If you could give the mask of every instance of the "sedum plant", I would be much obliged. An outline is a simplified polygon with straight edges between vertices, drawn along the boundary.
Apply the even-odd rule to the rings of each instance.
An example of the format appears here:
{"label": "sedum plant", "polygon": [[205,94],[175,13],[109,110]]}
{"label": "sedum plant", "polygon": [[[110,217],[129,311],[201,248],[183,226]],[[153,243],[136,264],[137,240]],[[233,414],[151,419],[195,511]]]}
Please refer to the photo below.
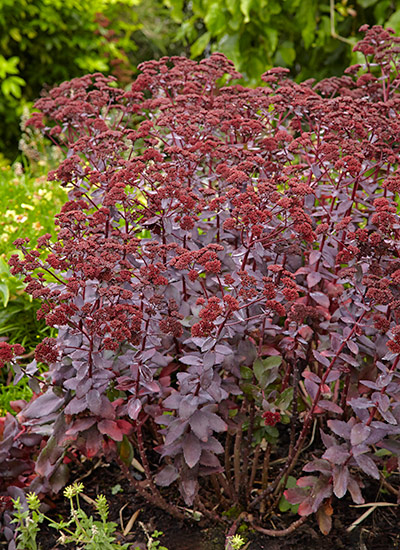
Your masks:
{"label": "sedum plant", "polygon": [[[329,532],[335,499],[349,494],[355,503],[362,503],[363,478],[380,478],[385,465],[375,449],[382,447],[399,457],[400,262],[398,248],[399,135],[399,40],[389,29],[362,27],[366,37],[355,47],[365,58],[365,64],[350,67],[343,77],[297,84],[287,78],[287,69],[273,68],[263,75],[264,85],[253,90],[231,83],[240,76],[221,53],[197,63],[177,56],[144,63],[129,92],[114,87],[113,80],[96,73],[63,84],[38,101],[30,123],[46,132],[65,152],[66,158],[48,178],[73,187],[57,218],[57,240],[40,236],[35,249],[23,238],[15,242],[26,257],[12,257],[13,274],[24,273],[28,292],[43,302],[38,316],[59,330],[57,338],[46,338],[38,346],[29,373],[35,373],[35,360],[49,364],[49,370],[39,396],[17,415],[20,422],[49,437],[37,460],[35,489],[46,492],[69,446],[90,457],[102,455],[116,460],[140,495],[179,518],[188,516],[225,522],[246,520],[254,529],[272,536],[286,535],[314,513],[323,533]],[[298,505],[299,518],[288,529],[266,529],[265,520],[282,502],[282,493],[291,505]],[[134,455],[144,471],[141,481],[129,470]],[[172,500],[164,487],[177,486],[181,495]],[[312,444],[313,456],[301,454]]]}

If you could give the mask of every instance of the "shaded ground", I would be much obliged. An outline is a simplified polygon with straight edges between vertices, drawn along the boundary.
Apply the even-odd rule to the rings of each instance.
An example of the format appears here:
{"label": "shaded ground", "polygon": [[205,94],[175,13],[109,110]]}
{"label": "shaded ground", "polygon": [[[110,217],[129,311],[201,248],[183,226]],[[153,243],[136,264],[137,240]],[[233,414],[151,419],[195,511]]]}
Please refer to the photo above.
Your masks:
{"label": "shaded ground", "polygon": [[[100,492],[106,496],[110,506],[110,520],[117,522],[121,533],[121,515],[124,527],[135,512],[140,510],[130,532],[124,537],[119,533],[118,540],[132,543],[132,550],[137,546],[146,549],[146,539],[141,522],[151,534],[154,530],[162,531],[161,544],[172,550],[224,550],[224,535],[218,527],[200,529],[198,525],[184,524],[148,504],[135,494],[116,466],[101,464],[94,471],[89,463],[74,473],[71,482],[84,476],[81,480],[85,487],[84,494],[94,499]],[[334,527],[328,536],[321,535],[313,517],[307,523],[286,538],[276,538],[266,537],[254,532],[248,531],[242,534],[250,543],[246,550],[339,550],[343,549],[356,550],[400,550],[400,522],[399,507],[379,507],[355,528],[349,533],[346,529],[365,512],[366,508],[349,507],[353,503],[347,499],[334,502]],[[66,546],[57,545],[58,534],[52,529],[43,526],[39,538],[42,550],[65,550]],[[46,514],[56,519],[62,516],[65,520],[69,515],[69,507],[67,501],[61,496],[56,500],[48,503],[51,508]],[[375,483],[366,488],[367,502],[394,502],[393,496],[381,493],[379,485]],[[298,518],[287,514],[273,517],[273,523],[266,524],[265,528],[285,528]],[[94,514],[94,508],[82,501],[82,506],[88,514]],[[121,491],[113,495],[111,490],[121,485]],[[70,545],[69,550],[76,550]]]}

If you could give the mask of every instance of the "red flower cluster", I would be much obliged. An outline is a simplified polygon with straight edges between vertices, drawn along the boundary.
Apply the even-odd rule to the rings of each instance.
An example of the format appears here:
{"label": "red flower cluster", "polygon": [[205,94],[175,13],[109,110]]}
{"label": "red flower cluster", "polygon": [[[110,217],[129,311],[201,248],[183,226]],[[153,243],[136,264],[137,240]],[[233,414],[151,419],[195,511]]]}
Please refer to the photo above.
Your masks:
{"label": "red flower cluster", "polygon": [[265,411],[262,413],[262,417],[264,420],[265,425],[270,426],[274,426],[281,421],[281,416],[279,412]]}
{"label": "red flower cluster", "polygon": [[15,357],[17,357],[23,354],[25,350],[20,344],[15,344],[11,345],[6,342],[0,342],[0,368],[5,366],[5,364],[13,361]]}
{"label": "red flower cluster", "polygon": [[57,340],[53,338],[45,338],[41,343],[36,346],[35,353],[35,359],[39,362],[46,363],[44,364],[50,365],[56,362],[59,356],[59,352],[57,344]]}

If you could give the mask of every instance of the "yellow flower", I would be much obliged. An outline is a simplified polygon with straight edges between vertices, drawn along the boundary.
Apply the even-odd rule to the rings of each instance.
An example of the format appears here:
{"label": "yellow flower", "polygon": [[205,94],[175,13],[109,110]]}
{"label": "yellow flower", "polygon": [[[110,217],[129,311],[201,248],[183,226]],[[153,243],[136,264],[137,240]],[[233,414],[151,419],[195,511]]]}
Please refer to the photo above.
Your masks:
{"label": "yellow flower", "polygon": [[76,495],[82,492],[84,488],[83,484],[82,483],[74,482],[72,485],[68,486],[64,489],[64,493],[63,493],[66,498],[71,498]]}
{"label": "yellow flower", "polygon": [[[17,231],[17,227],[16,227],[12,225],[5,225],[3,229],[4,234],[11,233],[15,233],[13,232]],[[1,236],[4,237],[4,236],[5,235]],[[6,239],[1,239],[4,240]]]}
{"label": "yellow flower", "polygon": [[43,227],[39,222],[36,222],[32,223],[32,228],[37,231],[39,231],[43,229]]}
{"label": "yellow flower", "polygon": [[39,197],[43,198],[46,200],[50,200],[53,198],[53,194],[52,191],[41,188],[37,190],[36,196],[39,195]]}
{"label": "yellow flower", "polygon": [[21,203],[21,208],[31,210],[31,211],[34,210],[34,207],[31,205],[23,203]]}
{"label": "yellow flower", "polygon": [[28,219],[26,215],[20,214],[18,214],[15,219],[18,223],[23,223]]}
{"label": "yellow flower", "polygon": [[8,210],[5,212],[5,216],[8,217],[9,217],[13,220],[15,220],[16,216],[16,211],[14,210]]}

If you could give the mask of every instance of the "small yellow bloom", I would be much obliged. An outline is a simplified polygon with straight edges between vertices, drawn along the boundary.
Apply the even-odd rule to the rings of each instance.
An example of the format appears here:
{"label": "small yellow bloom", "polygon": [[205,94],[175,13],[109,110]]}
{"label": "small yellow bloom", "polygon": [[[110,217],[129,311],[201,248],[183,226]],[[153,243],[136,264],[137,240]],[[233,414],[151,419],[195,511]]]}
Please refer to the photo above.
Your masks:
{"label": "small yellow bloom", "polygon": [[46,200],[50,200],[53,198],[53,194],[51,190],[48,190],[44,188],[41,188],[37,190],[37,194],[36,192],[35,195],[45,199]]}
{"label": "small yellow bloom", "polygon": [[33,206],[29,204],[21,203],[21,208],[31,210],[31,211],[35,209],[34,208]]}
{"label": "small yellow bloom", "polygon": [[82,492],[84,488],[83,484],[81,483],[74,482],[72,485],[68,486],[64,489],[64,493],[63,493],[66,498],[71,498],[76,495]]}
{"label": "small yellow bloom", "polygon": [[39,231],[43,229],[43,227],[39,222],[36,222],[32,223],[32,228],[37,231]]}
{"label": "small yellow bloom", "polygon": [[5,227],[4,225],[3,231],[5,234],[8,233],[15,233],[13,232],[17,231],[17,227],[10,225],[6,225]]}
{"label": "small yellow bloom", "polygon": [[23,223],[28,219],[26,215],[20,214],[18,214],[15,219],[18,223]]}
{"label": "small yellow bloom", "polygon": [[5,216],[11,218],[13,220],[15,220],[16,216],[16,211],[14,210],[8,210],[5,212]]}

